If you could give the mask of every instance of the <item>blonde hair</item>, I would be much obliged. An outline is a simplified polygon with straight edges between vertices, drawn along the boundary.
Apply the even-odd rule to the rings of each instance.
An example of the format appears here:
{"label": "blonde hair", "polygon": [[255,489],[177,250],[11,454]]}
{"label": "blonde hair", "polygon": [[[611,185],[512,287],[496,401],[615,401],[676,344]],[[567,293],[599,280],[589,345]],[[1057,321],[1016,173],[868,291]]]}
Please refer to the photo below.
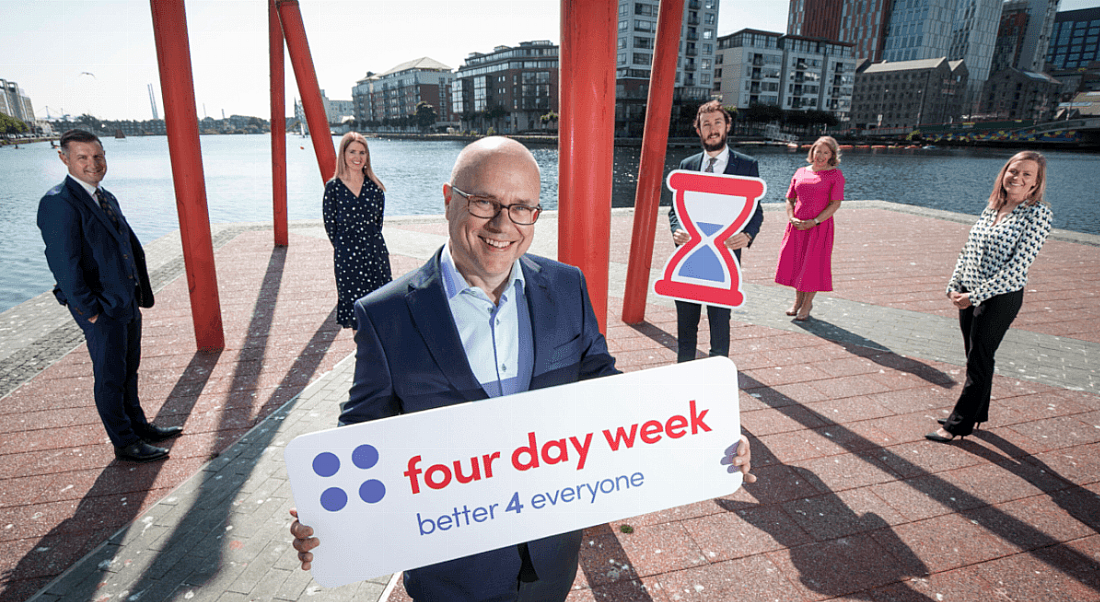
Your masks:
{"label": "blonde hair", "polygon": [[1004,178],[1010,165],[1015,162],[1027,160],[1035,161],[1039,167],[1036,176],[1036,186],[1025,201],[1026,205],[1046,204],[1044,197],[1046,185],[1046,179],[1045,175],[1047,162],[1043,154],[1033,151],[1021,151],[1013,156],[1006,162],[997,175],[988,203],[991,208],[999,210],[1006,202],[1007,195],[1003,183]]}
{"label": "blonde hair", "polygon": [[369,177],[384,193],[386,189],[374,172],[371,165],[370,153],[368,144],[364,136],[356,132],[349,132],[343,136],[339,145],[339,151],[337,155],[333,179],[339,179],[346,182],[350,175],[345,159],[345,155],[349,146],[353,143],[357,142],[362,144],[366,152],[366,158],[362,173]]}
{"label": "blonde hair", "polygon": [[811,146],[808,152],[806,160],[809,163],[813,163],[813,157],[814,149],[820,144],[824,144],[830,148],[833,154],[829,161],[829,165],[834,167],[840,163],[840,152],[839,145],[833,137],[829,136],[820,136]]}

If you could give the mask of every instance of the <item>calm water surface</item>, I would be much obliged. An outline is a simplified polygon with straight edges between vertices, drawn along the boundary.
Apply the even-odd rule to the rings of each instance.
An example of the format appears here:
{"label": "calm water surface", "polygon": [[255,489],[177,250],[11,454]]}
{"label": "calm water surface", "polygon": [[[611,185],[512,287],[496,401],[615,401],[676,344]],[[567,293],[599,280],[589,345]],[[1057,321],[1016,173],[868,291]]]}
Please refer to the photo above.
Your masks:
{"label": "calm water surface", "polygon": [[[847,150],[841,166],[847,180],[846,199],[883,200],[978,215],[991,189],[994,175],[1013,151],[986,149],[905,150]],[[46,265],[41,238],[35,222],[38,201],[45,191],[62,181],[67,172],[48,142],[20,147],[0,147],[0,295],[0,312],[51,288],[54,281]],[[148,242],[179,229],[166,137],[104,139],[110,169],[103,184],[120,199],[123,210],[141,240]],[[270,138],[262,136],[202,136],[201,140],[209,211],[211,222],[271,221]],[[371,155],[375,171],[387,186],[386,215],[442,214],[442,186],[463,143],[386,140],[371,140]],[[1095,200],[1093,180],[1100,164],[1100,154],[1053,151],[1047,153],[1049,161],[1048,199],[1054,207],[1055,227],[1100,235],[1100,204]],[[320,218],[323,180],[309,139],[288,135],[288,213],[291,220]],[[765,201],[781,202],[793,171],[805,164],[805,152],[756,146],[737,149],[755,156],[770,190]],[[620,148],[615,151],[613,207],[632,207],[640,148]],[[549,210],[557,208],[557,146],[535,146],[532,150],[542,169],[542,205]],[[666,163],[666,173],[697,148],[670,148]],[[666,189],[663,203],[671,198]],[[326,180],[332,168],[326,165]]]}

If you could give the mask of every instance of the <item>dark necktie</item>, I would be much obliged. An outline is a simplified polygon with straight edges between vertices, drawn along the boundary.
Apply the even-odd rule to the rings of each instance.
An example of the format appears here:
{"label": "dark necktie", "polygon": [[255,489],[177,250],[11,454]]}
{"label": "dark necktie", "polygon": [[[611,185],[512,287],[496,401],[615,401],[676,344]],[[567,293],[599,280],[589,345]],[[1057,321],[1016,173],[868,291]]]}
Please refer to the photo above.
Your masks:
{"label": "dark necktie", "polygon": [[121,231],[119,220],[117,215],[111,207],[106,198],[106,197],[101,189],[97,188],[95,192],[95,196],[99,204],[107,216],[110,218],[111,222],[117,230]]}
{"label": "dark necktie", "polygon": [[714,166],[717,160],[717,157],[710,157],[709,162],[707,166],[704,171],[710,173],[714,173]]}

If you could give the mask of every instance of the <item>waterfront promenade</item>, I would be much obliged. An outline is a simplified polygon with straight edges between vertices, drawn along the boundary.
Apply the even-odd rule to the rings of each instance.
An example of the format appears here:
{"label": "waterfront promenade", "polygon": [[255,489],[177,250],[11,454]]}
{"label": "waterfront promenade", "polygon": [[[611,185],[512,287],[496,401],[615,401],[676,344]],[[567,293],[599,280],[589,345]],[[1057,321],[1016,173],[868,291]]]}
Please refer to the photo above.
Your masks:
{"label": "waterfront promenade", "polygon": [[[1055,231],[1034,265],[1023,309],[999,353],[990,424],[963,442],[945,446],[922,439],[951,408],[962,379],[962,342],[943,287],[974,217],[877,202],[847,202],[838,214],[833,292],[817,296],[811,322],[797,323],[783,314],[793,295],[770,281],[782,234],[780,205],[769,205],[759,239],[744,255],[747,305],[734,312],[732,356],[739,370],[743,430],[753,441],[754,471],[761,479],[730,496],[588,529],[572,601],[793,600],[1100,601],[1100,250],[1100,237]],[[288,538],[290,495],[281,453],[295,435],[332,427],[351,378],[353,342],[334,322],[335,293],[331,249],[320,221],[292,222],[289,248],[274,249],[268,224],[215,225],[214,238],[227,348],[219,353],[196,353],[178,235],[146,245],[158,304],[145,313],[141,389],[145,410],[161,424],[186,426],[166,462],[138,465],[116,462],[91,402],[91,368],[78,328],[47,293],[0,315],[0,601],[408,600],[386,577],[329,590],[298,569]],[[625,371],[675,362],[675,313],[671,303],[650,296],[645,323],[630,327],[619,320],[633,212],[619,209],[613,213],[608,345]],[[421,264],[447,237],[443,217],[389,218],[385,231],[396,275]],[[542,216],[531,252],[556,257],[556,214]],[[662,208],[652,266],[658,272],[673,248]],[[708,344],[703,319],[700,349]]]}

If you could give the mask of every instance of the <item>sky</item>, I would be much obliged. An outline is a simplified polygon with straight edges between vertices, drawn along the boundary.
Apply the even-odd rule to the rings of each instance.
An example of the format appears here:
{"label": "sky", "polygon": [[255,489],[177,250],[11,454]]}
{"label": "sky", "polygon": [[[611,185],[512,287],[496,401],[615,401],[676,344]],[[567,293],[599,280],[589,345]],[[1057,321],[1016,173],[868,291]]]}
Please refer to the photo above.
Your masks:
{"label": "sky", "polygon": [[[159,115],[164,116],[149,0],[0,0],[0,78],[17,83],[31,100],[37,117],[90,114],[102,119],[152,119],[148,85],[153,84]],[[382,73],[403,62],[426,56],[457,69],[471,52],[490,52],[494,47],[532,40],[559,41],[560,0],[423,0],[412,4],[406,0],[300,0],[300,7],[319,84],[330,99],[351,100],[351,87],[369,71]],[[198,118],[237,114],[269,118],[267,0],[185,0]],[[783,32],[786,27],[788,0],[721,0],[717,35],[721,36],[746,28]],[[292,113],[292,99],[299,97],[289,57],[285,58],[287,113]],[[1062,11],[1100,5],[1100,0],[1062,0]]]}

